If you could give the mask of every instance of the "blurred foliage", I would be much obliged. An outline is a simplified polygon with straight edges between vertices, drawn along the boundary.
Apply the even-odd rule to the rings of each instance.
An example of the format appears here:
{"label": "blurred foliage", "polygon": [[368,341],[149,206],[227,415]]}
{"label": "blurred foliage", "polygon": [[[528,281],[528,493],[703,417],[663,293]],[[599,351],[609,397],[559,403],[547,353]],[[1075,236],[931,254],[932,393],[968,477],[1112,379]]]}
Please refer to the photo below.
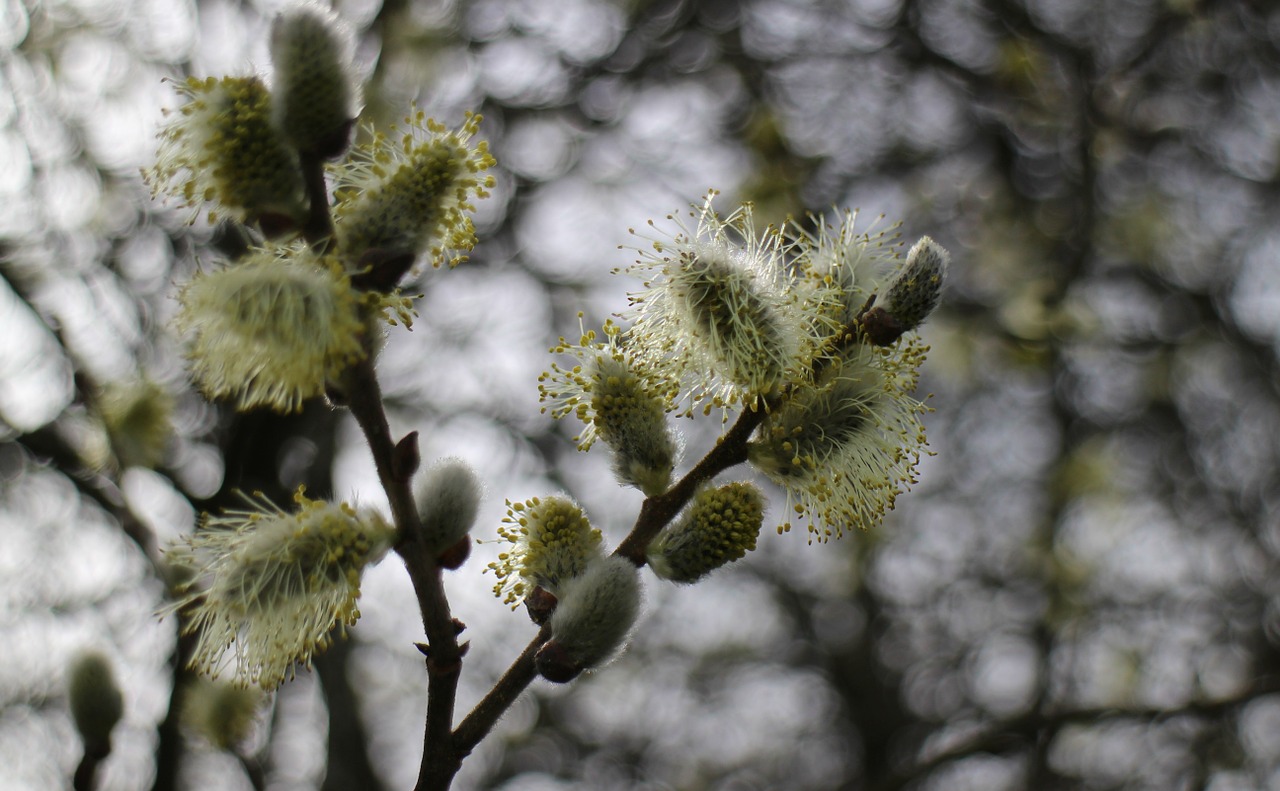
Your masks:
{"label": "blurred foliage", "polygon": [[[449,123],[478,108],[500,164],[499,187],[477,216],[482,240],[467,268],[425,275],[415,331],[394,334],[380,364],[395,423],[422,432],[424,457],[464,455],[488,483],[487,525],[498,526],[499,502],[567,488],[616,540],[639,504],[536,410],[536,378],[556,337],[575,334],[577,310],[601,318],[625,306],[626,229],[682,208],[713,185],[774,221],[846,205],[904,220],[904,240],[927,233],[952,250],[954,284],[923,336],[934,348],[925,372],[934,458],[882,530],[811,548],[796,535],[764,537],[750,559],[689,589],[648,582],[648,616],[623,659],[563,691],[537,686],[468,762],[459,788],[871,789],[1264,788],[1280,779],[1280,517],[1280,221],[1280,9],[1261,0],[755,0],[751,2],[344,0],[336,9],[359,30],[370,112],[391,122],[413,101]],[[378,502],[368,460],[342,416],[320,405],[289,421],[206,405],[186,383],[179,342],[167,331],[173,285],[239,244],[233,229],[183,225],[183,214],[150,202],[136,172],[150,163],[160,108],[174,100],[162,77],[245,72],[265,63],[265,29],[276,6],[216,0],[0,1],[0,485],[0,748],[10,789],[63,787],[79,759],[62,674],[69,658],[90,645],[113,659],[126,708],[100,776],[104,788],[230,788],[267,782],[326,788],[409,787],[416,770],[425,688],[411,595],[396,567],[369,579],[355,636],[274,700],[274,712],[233,756],[181,735],[175,624],[150,617],[166,596],[158,549],[236,486],[286,492],[303,481],[317,497],[339,488]],[[486,593],[483,548],[449,585],[473,641],[460,692],[463,707],[482,694],[532,632]],[[155,405],[104,425],[117,394],[142,386]],[[709,438],[693,431],[687,456],[697,458]],[[173,429],[163,443],[153,432],[160,413]]]}

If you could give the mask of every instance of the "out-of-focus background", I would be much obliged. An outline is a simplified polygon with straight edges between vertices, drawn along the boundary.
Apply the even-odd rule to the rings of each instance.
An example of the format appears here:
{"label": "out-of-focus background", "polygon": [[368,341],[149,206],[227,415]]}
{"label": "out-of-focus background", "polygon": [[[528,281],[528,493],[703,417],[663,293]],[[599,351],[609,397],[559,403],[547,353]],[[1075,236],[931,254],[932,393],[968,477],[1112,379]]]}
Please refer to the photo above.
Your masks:
{"label": "out-of-focus background", "polygon": [[[1277,789],[1280,773],[1280,6],[1260,0],[714,0],[702,2],[343,0],[335,8],[357,32],[367,118],[389,123],[415,102],[447,124],[476,108],[499,162],[496,195],[479,206],[480,244],[465,267],[421,276],[420,318],[411,332],[394,331],[380,364],[396,433],[419,430],[425,459],[458,455],[477,467],[489,491],[477,535],[492,538],[506,499],[569,491],[615,542],[628,528],[641,498],[610,480],[605,447],[583,455],[539,409],[535,382],[555,339],[624,309],[633,282],[610,271],[635,259],[627,229],[681,209],[715,186],[723,208],[750,199],[763,222],[859,206],[859,223],[901,220],[904,242],[928,233],[952,251],[952,279],[941,309],[923,329],[932,456],[883,529],[820,546],[766,529],[757,552],[695,587],[677,589],[648,577],[646,613],[629,651],[610,667],[563,689],[540,681],[464,766],[458,789],[558,789]],[[237,750],[219,750],[178,720],[174,652],[176,623],[152,616],[165,603],[156,552],[237,487],[384,502],[351,419],[319,403],[288,419],[209,406],[190,388],[170,320],[175,287],[232,249],[232,238],[150,198],[138,170],[150,164],[162,108],[176,102],[167,78],[267,71],[266,29],[279,4],[207,0],[0,0],[0,788],[66,789],[81,751],[65,696],[67,662],[86,647],[110,657],[125,695],[125,716],[100,777],[102,789],[410,789],[417,772],[425,699],[420,623],[404,571],[393,557],[367,575],[359,626],[271,700]],[[446,584],[471,641],[459,701],[465,713],[534,632],[490,594],[490,543]],[[108,426],[141,387],[171,415],[175,436],[157,444]],[[705,453],[716,426],[687,425],[686,464]]]}

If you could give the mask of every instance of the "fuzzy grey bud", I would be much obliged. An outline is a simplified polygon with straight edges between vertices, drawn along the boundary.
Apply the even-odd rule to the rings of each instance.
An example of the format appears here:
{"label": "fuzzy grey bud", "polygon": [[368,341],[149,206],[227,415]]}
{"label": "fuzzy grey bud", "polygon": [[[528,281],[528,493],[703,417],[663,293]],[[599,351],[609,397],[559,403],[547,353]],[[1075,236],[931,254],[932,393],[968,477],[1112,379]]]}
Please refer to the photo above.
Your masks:
{"label": "fuzzy grey bud", "polygon": [[469,465],[457,458],[448,458],[439,461],[418,477],[415,486],[415,495],[422,527],[422,537],[427,546],[436,553],[450,549],[466,538],[476,519],[483,491],[480,481]]}
{"label": "fuzzy grey bud", "polygon": [[275,86],[273,100],[273,117],[277,127],[289,142],[302,152],[325,158],[337,156],[346,150],[353,122],[356,89],[352,75],[352,46],[350,33],[332,13],[316,5],[304,4],[285,11],[274,22],[271,38],[271,55],[275,68]]}
{"label": "fuzzy grey bud", "polygon": [[880,304],[864,317],[864,327],[877,345],[886,345],[907,331],[917,328],[932,312],[939,302],[949,263],[949,252],[926,235],[912,247],[901,270],[889,285]]}
{"label": "fuzzy grey bud", "polygon": [[609,556],[593,561],[582,574],[568,583],[550,622],[552,638],[537,654],[536,663],[540,674],[549,680],[560,683],[571,680],[583,671],[601,666],[615,655],[624,642],[639,613],[641,592],[638,571],[628,558]]}
{"label": "fuzzy grey bud", "polygon": [[68,675],[68,693],[70,709],[78,731],[84,742],[86,754],[103,757],[111,752],[110,734],[123,715],[123,697],[115,680],[110,661],[99,653],[91,651],[79,655],[71,664]]}

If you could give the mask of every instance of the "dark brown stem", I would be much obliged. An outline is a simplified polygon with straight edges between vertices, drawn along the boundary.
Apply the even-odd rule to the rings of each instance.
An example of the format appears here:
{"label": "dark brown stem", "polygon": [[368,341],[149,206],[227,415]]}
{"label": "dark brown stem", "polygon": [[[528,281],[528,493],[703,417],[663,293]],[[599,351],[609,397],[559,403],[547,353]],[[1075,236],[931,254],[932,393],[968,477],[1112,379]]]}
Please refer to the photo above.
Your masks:
{"label": "dark brown stem", "polygon": [[465,756],[485,737],[500,718],[537,676],[534,659],[539,649],[551,638],[550,625],[543,625],[538,633],[485,697],[480,701],[461,723],[454,734],[455,745],[461,756]]}
{"label": "dark brown stem", "polygon": [[[742,413],[728,432],[720,438],[715,447],[692,469],[665,493],[646,499],[631,531],[615,550],[614,554],[627,558],[638,566],[644,566],[647,547],[657,535],[678,513],[696,492],[699,486],[728,468],[747,461],[747,443],[752,433],[767,414],[763,406]],[[776,407],[776,401],[769,401],[767,407]]]}
{"label": "dark brown stem", "polygon": [[458,626],[452,617],[443,585],[441,568],[434,555],[422,541],[421,526],[404,465],[397,465],[397,443],[392,439],[372,361],[366,358],[350,370],[344,382],[348,406],[361,428],[371,449],[381,484],[386,492],[400,537],[395,549],[404,561],[416,593],[427,638],[428,697],[423,756],[416,791],[442,791],[448,788],[461,763],[461,756],[455,747],[451,729],[462,655],[457,638]]}
{"label": "dark brown stem", "polygon": [[332,237],[334,229],[330,211],[328,190],[325,181],[323,159],[315,155],[301,154],[300,159],[309,206],[309,213],[303,232],[304,238],[312,245],[324,243]]}
{"label": "dark brown stem", "polygon": [[84,754],[73,775],[73,791],[94,791],[96,784],[97,770],[99,765],[110,753],[110,743],[91,747],[86,746]]}

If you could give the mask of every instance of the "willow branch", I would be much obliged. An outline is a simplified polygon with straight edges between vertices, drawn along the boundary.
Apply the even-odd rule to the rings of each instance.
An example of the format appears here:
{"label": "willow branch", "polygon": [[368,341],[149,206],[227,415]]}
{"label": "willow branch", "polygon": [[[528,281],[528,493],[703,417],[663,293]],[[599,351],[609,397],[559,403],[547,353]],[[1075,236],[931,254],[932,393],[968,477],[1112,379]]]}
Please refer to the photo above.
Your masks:
{"label": "willow branch", "polygon": [[1154,722],[1179,717],[1192,717],[1210,719],[1231,715],[1241,707],[1262,697],[1280,692],[1280,678],[1264,677],[1232,695],[1215,699],[1193,701],[1181,706],[1165,708],[1157,707],[1137,708],[1107,707],[1054,711],[1032,712],[1010,720],[996,723],[974,734],[955,745],[922,759],[913,766],[892,775],[875,787],[879,791],[897,791],[925,777],[945,765],[978,755],[1008,753],[1039,741],[1043,734],[1074,724],[1091,725],[1119,720]]}
{"label": "willow branch", "polygon": [[[747,442],[751,434],[763,419],[765,411],[759,410],[743,412],[733,426],[701,461],[665,493],[646,499],[631,531],[615,550],[614,554],[628,558],[639,567],[645,565],[645,551],[652,540],[690,500],[701,484],[723,471],[747,460]],[[551,637],[549,625],[544,625],[489,693],[472,710],[454,733],[455,743],[460,752],[467,753],[488,734],[499,719],[537,676],[535,658],[538,651]]]}
{"label": "willow branch", "polygon": [[397,445],[391,436],[372,359],[366,358],[352,368],[345,381],[347,404],[362,430],[370,448],[381,484],[386,492],[399,537],[395,550],[403,559],[415,590],[427,639],[428,699],[423,755],[417,788],[421,791],[447,788],[461,761],[452,744],[451,727],[463,652],[457,640],[459,626],[452,617],[442,581],[442,570],[435,556],[422,541],[420,520],[409,486],[415,465],[397,464]]}
{"label": "willow branch", "polygon": [[[729,431],[719,438],[716,445],[687,473],[663,494],[646,498],[631,530],[613,553],[626,558],[640,568],[646,564],[646,551],[650,543],[693,497],[702,485],[724,471],[748,460],[748,444],[751,436],[770,411],[779,407],[790,395],[790,390],[760,401],[754,408],[744,410]],[[463,756],[486,736],[505,712],[537,676],[535,658],[538,651],[550,638],[550,628],[545,624],[493,688],[467,716],[454,733],[455,745]],[[873,295],[853,323],[833,338],[832,349],[837,351],[848,344],[866,341],[861,322],[874,299]],[[813,364],[812,375],[816,378],[827,364],[826,357],[819,357]]]}
{"label": "willow branch", "polygon": [[551,637],[550,624],[544,624],[538,633],[485,697],[480,701],[460,724],[454,733],[454,742],[460,753],[465,755],[486,737],[496,723],[536,677],[535,657],[538,651]]}
{"label": "willow branch", "polygon": [[323,158],[310,154],[302,154],[300,158],[308,200],[309,212],[303,231],[304,238],[313,245],[325,243],[333,234],[334,228],[330,212],[328,191],[325,179]]}

